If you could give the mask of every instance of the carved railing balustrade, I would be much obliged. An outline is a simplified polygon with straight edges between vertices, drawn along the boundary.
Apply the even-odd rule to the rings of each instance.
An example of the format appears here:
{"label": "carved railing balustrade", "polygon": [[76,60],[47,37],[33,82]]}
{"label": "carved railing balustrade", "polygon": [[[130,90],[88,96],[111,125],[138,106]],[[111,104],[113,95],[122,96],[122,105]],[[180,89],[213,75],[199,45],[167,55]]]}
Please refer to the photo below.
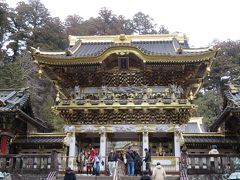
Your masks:
{"label": "carved railing balustrade", "polygon": [[126,170],[127,172],[126,167],[126,166],[124,162],[120,160],[118,160],[116,164],[115,170],[114,171],[113,180],[117,180],[121,179],[121,176],[125,176],[126,174]]}
{"label": "carved railing balustrade", "polygon": [[105,99],[103,100],[104,104],[109,105],[113,105],[114,101],[113,99]]}
{"label": "carved railing balustrade", "polygon": [[158,99],[154,98],[150,98],[146,101],[150,104],[156,104],[158,101]]}
{"label": "carved railing balustrade", "polygon": [[123,105],[131,104],[134,105],[143,105],[141,104],[145,103],[145,105],[155,105],[158,103],[164,105],[172,105],[174,106],[178,104],[181,105],[189,105],[190,103],[191,102],[186,99],[181,99],[173,98],[175,99],[167,98],[149,98],[145,97],[141,98],[121,98],[107,99],[103,98],[95,99],[79,99],[78,97],[74,99],[63,99],[56,105],[61,106],[67,106],[71,105],[75,106],[76,105],[80,107],[92,105],[92,106],[113,105],[118,105],[116,104]]}
{"label": "carved railing balustrade", "polygon": [[54,111],[67,121],[80,124],[118,124],[159,123],[186,123],[189,119],[195,107],[183,94],[181,87],[174,85],[170,86],[155,86],[147,87],[149,86],[123,87],[81,87],[83,88],[76,87],[72,97],[68,99],[60,99],[54,109]]}
{"label": "carved railing balustrade", "polygon": [[25,174],[40,173],[47,174],[51,171],[58,171],[57,159],[57,155],[54,153],[50,154],[52,155],[46,154],[14,154],[0,155],[0,171],[9,173],[16,172]]}
{"label": "carved railing balustrade", "polygon": [[132,103],[135,105],[142,105],[143,103],[152,104],[160,103],[169,104],[176,102],[180,104],[187,104],[188,102],[181,87],[176,85],[164,86],[153,86],[149,87],[145,85],[141,86],[111,87],[101,86],[103,87],[82,87],[76,86],[71,94],[71,99],[66,99],[60,98],[60,102],[57,102],[57,105],[61,105],[65,106],[73,104],[81,106],[86,106],[84,105],[90,104],[94,106],[99,105],[113,105],[114,103],[118,103],[121,105],[126,105]]}
{"label": "carved railing balustrade", "polygon": [[219,154],[214,155],[212,154],[188,154],[187,157],[187,172],[189,175],[194,174],[228,174],[235,171],[236,169],[235,162],[240,159],[240,157],[239,155]]}
{"label": "carved railing balustrade", "polygon": [[74,99],[62,99],[58,104],[58,106],[65,106],[72,105],[76,105],[80,107],[83,106],[87,106],[91,105],[95,106],[100,105],[98,106],[107,105],[115,105],[113,104],[125,105],[129,104],[136,105],[142,105],[144,102],[146,106],[147,105],[154,105],[158,103],[160,103],[163,105],[171,105],[182,104],[180,105],[190,104],[190,101],[186,100],[188,99],[170,98],[152,98],[154,97],[149,98],[146,96],[141,97],[143,98],[136,98],[126,97],[128,98],[115,97],[112,99],[110,99],[98,97],[98,99],[89,99],[85,98],[81,99],[77,97]]}

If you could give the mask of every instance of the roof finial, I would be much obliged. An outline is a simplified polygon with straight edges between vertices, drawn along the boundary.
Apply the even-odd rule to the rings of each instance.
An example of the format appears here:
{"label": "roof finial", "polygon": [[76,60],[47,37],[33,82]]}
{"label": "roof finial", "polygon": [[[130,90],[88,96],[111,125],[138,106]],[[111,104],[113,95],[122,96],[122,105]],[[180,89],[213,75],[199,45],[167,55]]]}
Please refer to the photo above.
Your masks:
{"label": "roof finial", "polygon": [[178,48],[177,47],[177,52],[178,54],[182,54],[183,50],[181,46]]}
{"label": "roof finial", "polygon": [[68,48],[65,52],[65,53],[67,56],[71,56],[73,54],[71,50],[69,49]]}
{"label": "roof finial", "polygon": [[119,39],[119,40],[123,41],[127,39],[126,38],[125,34],[120,34]]}
{"label": "roof finial", "polygon": [[32,54],[40,54],[40,48],[38,47],[37,49],[33,47],[30,47],[30,50]]}
{"label": "roof finial", "polygon": [[189,99],[192,100],[194,99],[193,93],[191,89]]}

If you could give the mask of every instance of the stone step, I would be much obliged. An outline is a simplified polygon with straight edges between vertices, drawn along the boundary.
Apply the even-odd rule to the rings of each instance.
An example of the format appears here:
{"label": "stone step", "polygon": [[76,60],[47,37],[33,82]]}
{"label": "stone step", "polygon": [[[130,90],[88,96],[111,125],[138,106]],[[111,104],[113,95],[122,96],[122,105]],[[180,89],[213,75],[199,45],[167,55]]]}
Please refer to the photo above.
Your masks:
{"label": "stone step", "polygon": [[[114,178],[112,177],[103,175],[99,176],[90,176],[77,174],[76,177],[77,175],[77,180],[111,180]],[[123,176],[119,178],[121,179],[119,180],[140,180],[140,176]],[[177,175],[167,175],[167,176],[166,180],[179,180],[179,176]],[[58,175],[57,178],[57,180],[62,180],[64,179],[64,175]]]}
{"label": "stone step", "polygon": [[[89,175],[88,176],[86,175],[81,175],[77,174],[77,176],[76,174],[77,180],[111,180],[114,178],[112,177],[103,175],[99,176],[95,176],[91,175],[93,176]],[[57,178],[57,180],[63,180],[64,179],[64,175],[58,175]]]}

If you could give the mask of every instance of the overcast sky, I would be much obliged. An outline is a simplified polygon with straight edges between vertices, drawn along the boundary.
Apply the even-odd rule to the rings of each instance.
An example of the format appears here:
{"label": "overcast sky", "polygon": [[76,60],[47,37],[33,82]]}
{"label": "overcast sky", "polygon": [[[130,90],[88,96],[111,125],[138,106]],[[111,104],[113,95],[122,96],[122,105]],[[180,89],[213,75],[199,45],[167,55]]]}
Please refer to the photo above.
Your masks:
{"label": "overcast sky", "polygon": [[[123,15],[128,18],[132,18],[134,14],[140,11],[151,16],[158,25],[165,25],[172,32],[177,31],[182,32],[187,34],[191,46],[197,47],[208,46],[214,40],[225,40],[229,39],[236,40],[240,40],[240,20],[239,22],[240,14],[240,0],[40,0],[49,10],[53,17],[59,17],[63,20],[69,15],[78,14],[86,20],[90,17],[96,17],[101,7],[106,7],[111,10],[117,15]],[[11,7],[15,7],[18,0],[5,0]]]}

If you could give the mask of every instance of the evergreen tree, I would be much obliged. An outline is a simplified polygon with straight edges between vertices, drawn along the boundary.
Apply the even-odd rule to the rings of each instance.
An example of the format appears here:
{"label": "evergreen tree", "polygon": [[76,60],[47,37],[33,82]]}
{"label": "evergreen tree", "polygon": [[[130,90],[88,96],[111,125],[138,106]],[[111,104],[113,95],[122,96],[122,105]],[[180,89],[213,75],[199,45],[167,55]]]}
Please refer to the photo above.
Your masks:
{"label": "evergreen tree", "polygon": [[204,93],[206,94],[199,94],[198,97],[194,102],[198,107],[196,116],[200,116],[203,117],[203,122],[208,126],[209,126],[214,122],[221,111],[222,99],[220,93],[217,93],[219,92],[214,90],[210,90],[206,92]]}
{"label": "evergreen tree", "polygon": [[17,7],[15,9],[11,9],[9,13],[10,24],[9,33],[9,43],[7,47],[8,49],[12,50],[13,56],[14,61],[21,52],[22,50],[26,48],[26,41],[27,39],[30,35],[31,30],[30,17],[31,7],[27,4],[24,2],[19,2]]}
{"label": "evergreen tree", "polygon": [[31,56],[31,54],[26,51],[23,51],[21,55],[17,57],[16,62],[18,65],[18,69],[21,73],[21,77],[22,81],[21,87],[28,87],[31,97],[31,102],[34,113],[36,117],[45,121],[46,121],[53,130],[60,130],[57,128],[61,127],[62,123],[58,125],[55,121],[59,120],[62,118],[57,118],[53,113],[49,113],[51,112],[51,106],[53,106],[53,99],[55,96],[56,92],[52,82],[51,82],[47,79],[43,77],[38,76],[37,71],[37,66],[34,62]]}
{"label": "evergreen tree", "polygon": [[45,100],[42,106],[41,107],[41,111],[43,114],[43,119],[47,119],[48,120],[49,128],[53,130],[54,131],[63,131],[63,125],[65,124],[64,120],[59,117],[60,116],[55,115],[51,109],[51,108],[54,104],[54,99],[50,96],[48,95]]}
{"label": "evergreen tree", "polygon": [[230,41],[216,42],[215,43],[219,48],[218,56],[216,58],[213,64],[212,69],[210,76],[205,79],[203,87],[209,89],[220,88],[220,85],[221,77],[225,76],[229,76],[232,78],[230,79],[239,78],[240,76],[240,41],[234,41],[228,40]]}
{"label": "evergreen tree", "polygon": [[139,34],[155,34],[157,33],[155,29],[156,25],[154,22],[153,18],[148,15],[147,15],[142,12],[140,12],[136,13],[133,17],[133,23],[134,31]]}
{"label": "evergreen tree", "polygon": [[11,10],[9,17],[10,21],[10,26],[9,33],[10,31],[9,39],[9,43],[7,47],[12,50],[14,60],[21,52],[21,51],[31,46],[38,47],[49,50],[62,50],[66,48],[67,44],[67,38],[64,27],[61,22],[59,18],[52,18],[47,8],[38,0],[29,0],[29,3],[19,2],[16,8]]}
{"label": "evergreen tree", "polygon": [[78,15],[70,15],[65,19],[65,23],[64,24],[66,28],[66,33],[69,35],[82,35],[84,34],[82,30],[83,26],[83,22],[84,22],[83,18]]}
{"label": "evergreen tree", "polygon": [[224,42],[215,42],[215,46],[216,45],[220,47],[218,54],[218,55],[214,61],[210,75],[206,77],[203,84],[203,88],[205,93],[197,98],[195,102],[199,107],[198,108],[198,115],[203,116],[203,119],[206,124],[211,125],[211,123],[215,120],[216,120],[217,115],[221,112],[221,108],[218,108],[222,106],[221,87],[221,78],[225,76],[229,76],[231,81],[232,80],[240,77],[240,41],[229,41],[231,40]]}
{"label": "evergreen tree", "polygon": [[9,9],[7,4],[5,3],[0,2],[0,65],[3,64],[4,58],[6,58],[6,54],[4,50],[2,48],[6,38],[6,34],[7,30],[9,27],[9,22],[8,18],[9,14]]}
{"label": "evergreen tree", "polygon": [[159,29],[158,33],[161,34],[169,34],[170,33],[168,29],[163,25],[162,24],[159,28]]}
{"label": "evergreen tree", "polygon": [[65,32],[64,26],[63,25],[59,18],[50,18],[43,26],[39,27],[33,29],[32,34],[27,40],[27,46],[30,47],[32,46],[36,48],[37,47],[44,51],[45,50],[46,51],[53,50],[51,51],[65,50],[67,47],[67,35]]}
{"label": "evergreen tree", "polygon": [[24,85],[23,76],[23,72],[21,71],[19,62],[11,62],[4,64],[1,66],[0,67],[0,88],[2,89],[6,89],[11,88],[9,89],[18,88],[22,88]]}

